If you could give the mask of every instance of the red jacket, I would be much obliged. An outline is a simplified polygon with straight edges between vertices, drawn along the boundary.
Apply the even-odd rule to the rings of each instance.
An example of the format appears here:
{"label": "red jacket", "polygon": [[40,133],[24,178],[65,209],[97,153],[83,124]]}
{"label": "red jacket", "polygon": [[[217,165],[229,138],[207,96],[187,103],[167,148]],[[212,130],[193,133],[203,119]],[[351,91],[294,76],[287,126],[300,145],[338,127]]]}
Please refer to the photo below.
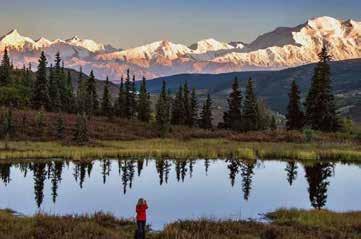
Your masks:
{"label": "red jacket", "polygon": [[137,218],[136,216],[137,221],[146,221],[146,211],[148,208],[147,204],[141,204],[143,205],[138,205],[136,208]]}

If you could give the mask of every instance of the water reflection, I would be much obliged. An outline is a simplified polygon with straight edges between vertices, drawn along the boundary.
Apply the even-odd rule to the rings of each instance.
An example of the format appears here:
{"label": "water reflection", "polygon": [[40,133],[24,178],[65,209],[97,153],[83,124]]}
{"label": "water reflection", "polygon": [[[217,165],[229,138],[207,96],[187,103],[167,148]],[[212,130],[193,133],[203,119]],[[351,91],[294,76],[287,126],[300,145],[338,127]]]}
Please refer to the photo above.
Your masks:
{"label": "water reflection", "polygon": [[[148,167],[149,159],[128,159],[110,160],[106,159],[95,162],[83,161],[72,162],[56,160],[52,161],[25,162],[12,164],[10,163],[0,163],[0,178],[6,188],[12,183],[11,177],[11,173],[14,169],[21,173],[27,179],[32,172],[34,195],[34,200],[39,209],[44,201],[44,186],[47,180],[50,184],[52,203],[57,203],[59,185],[62,183],[64,171],[71,171],[75,182],[79,185],[80,190],[83,190],[88,180],[93,177],[92,172],[95,163],[98,163],[100,168],[96,173],[101,173],[102,184],[106,185],[114,166],[118,168],[118,173],[122,192],[125,196],[132,189],[135,177],[141,178],[143,170]],[[334,172],[335,164],[331,163],[319,163],[312,165],[302,165],[293,161],[285,163],[285,167],[283,172],[284,179],[291,188],[300,177],[299,171],[303,168],[304,178],[307,183],[307,188],[310,205],[315,208],[320,209],[327,205],[328,189],[330,185],[330,178],[335,176]],[[168,184],[171,176],[175,176],[177,183],[183,183],[187,180],[191,180],[198,174],[194,174],[194,169],[197,164],[202,166],[207,177],[212,161],[207,159],[202,161],[190,160],[178,160],[163,159],[154,161],[155,170],[159,181],[159,185],[163,186]],[[255,171],[260,162],[254,161],[242,160],[230,158],[222,161],[228,172],[228,176],[230,184],[233,188],[239,181],[240,190],[243,194],[243,199],[247,202],[250,198],[254,184],[254,178],[258,176]]]}
{"label": "water reflection", "polygon": [[311,203],[313,207],[319,209],[323,208],[326,204],[327,200],[327,194],[329,183],[330,185],[329,179],[333,174],[334,165],[330,163],[319,163],[312,166],[305,166],[305,176],[307,179],[309,186],[308,190],[309,194],[309,198]]}

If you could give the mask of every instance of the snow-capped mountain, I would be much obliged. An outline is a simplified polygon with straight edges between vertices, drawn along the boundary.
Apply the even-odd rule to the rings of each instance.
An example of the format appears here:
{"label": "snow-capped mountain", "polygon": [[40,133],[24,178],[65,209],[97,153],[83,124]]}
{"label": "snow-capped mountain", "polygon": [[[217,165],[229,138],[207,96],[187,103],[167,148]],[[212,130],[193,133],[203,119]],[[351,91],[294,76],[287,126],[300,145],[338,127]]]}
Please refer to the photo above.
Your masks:
{"label": "snow-capped mountain", "polygon": [[11,48],[18,50],[24,50],[27,48],[31,48],[36,43],[30,38],[21,36],[16,29],[11,31],[2,37],[0,39],[0,50],[4,50],[6,47]]}
{"label": "snow-capped mountain", "polygon": [[202,40],[189,47],[164,40],[129,49],[121,50],[87,39],[83,40],[78,37],[73,37],[67,40],[58,39],[53,41],[43,38],[35,41],[28,37],[21,36],[18,31],[14,30],[0,38],[0,52],[8,47],[15,66],[21,66],[28,63],[36,64],[41,51],[45,51],[49,62],[53,62],[53,57],[59,50],[66,66],[77,70],[81,65],[85,72],[93,69],[98,78],[103,79],[108,75],[113,81],[118,81],[128,68],[139,78],[143,76],[150,78],[182,73],[217,73],[255,69],[280,69],[310,63],[317,61],[317,55],[324,43],[328,46],[334,60],[340,60],[356,58],[361,58],[361,23],[353,20],[340,20],[329,17],[319,17],[307,21],[303,24],[293,27],[280,27],[271,32],[262,35],[248,45],[238,40],[227,44],[213,39]]}
{"label": "snow-capped mountain", "polygon": [[232,52],[216,58],[212,61],[221,62],[231,62],[238,65],[260,68],[282,68],[300,65],[317,61],[317,54],[325,43],[327,45],[334,60],[342,60],[356,58],[361,58],[361,22],[350,20],[343,21],[328,17],[320,17],[309,20],[303,24],[293,28],[278,28],[271,32],[260,36],[253,42],[247,46],[245,51],[241,52]]}
{"label": "snow-capped mountain", "polygon": [[96,42],[92,40],[86,39],[83,40],[78,37],[79,36],[75,36],[65,41],[67,43],[73,46],[83,47],[91,52],[97,52],[104,51],[105,49],[104,45]]}
{"label": "snow-capped mountain", "polygon": [[226,50],[233,49],[235,48],[227,43],[220,42],[214,39],[210,38],[208,39],[202,40],[190,46],[191,49],[194,50],[194,53],[205,53],[213,51]]}

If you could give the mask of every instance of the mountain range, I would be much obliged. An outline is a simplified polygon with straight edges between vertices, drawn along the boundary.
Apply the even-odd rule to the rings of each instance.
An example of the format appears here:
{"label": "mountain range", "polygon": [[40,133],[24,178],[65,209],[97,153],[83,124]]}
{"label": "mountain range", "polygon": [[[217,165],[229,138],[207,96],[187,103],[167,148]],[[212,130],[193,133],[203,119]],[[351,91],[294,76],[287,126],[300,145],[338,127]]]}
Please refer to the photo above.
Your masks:
{"label": "mountain range", "polygon": [[221,73],[239,71],[262,70],[276,70],[308,64],[317,61],[318,53],[325,43],[328,47],[334,60],[341,60],[361,58],[361,22],[350,20],[340,20],[330,17],[320,17],[308,20],[304,23],[295,27],[280,27],[271,32],[262,35],[252,42],[248,44],[238,40],[228,43],[220,42],[214,39],[201,40],[189,46],[173,43],[167,40],[163,40],[130,49],[119,49],[88,39],[81,39],[76,36],[66,40],[57,39],[52,41],[42,37],[36,40],[21,35],[16,29],[0,38],[0,53],[7,48],[16,67],[20,67],[24,64],[31,64],[35,67],[41,51],[45,51],[49,61],[53,63],[55,52],[60,51],[66,67],[77,69],[81,66],[86,73],[93,69],[98,79],[104,79],[108,75],[113,82],[118,82],[128,68],[139,79],[144,75],[147,79],[184,73]]}

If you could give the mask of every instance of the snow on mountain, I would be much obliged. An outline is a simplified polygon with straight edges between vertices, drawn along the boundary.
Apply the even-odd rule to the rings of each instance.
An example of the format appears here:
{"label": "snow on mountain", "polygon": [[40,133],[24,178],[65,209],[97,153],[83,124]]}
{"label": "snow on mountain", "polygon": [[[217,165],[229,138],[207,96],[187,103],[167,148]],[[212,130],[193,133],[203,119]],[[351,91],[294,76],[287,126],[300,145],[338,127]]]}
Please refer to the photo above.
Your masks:
{"label": "snow on mountain", "polygon": [[83,40],[78,37],[79,36],[75,36],[65,41],[67,43],[74,46],[82,47],[90,51],[91,52],[95,52],[104,51],[105,49],[104,45],[96,42],[92,40],[86,39]]}
{"label": "snow on mountain", "polygon": [[190,46],[190,49],[194,50],[194,53],[204,53],[212,51],[226,50],[233,49],[234,47],[226,43],[220,42],[215,40],[215,39],[210,38],[208,39],[202,40]]}
{"label": "snow on mountain", "polygon": [[183,45],[179,44],[175,44],[169,41],[164,40],[155,42],[142,46],[134,48],[111,53],[101,54],[97,55],[97,59],[106,61],[113,60],[118,60],[131,63],[145,67],[149,67],[152,63],[168,65],[171,64],[171,61],[185,56],[187,54],[193,52],[189,48]]}
{"label": "snow on mountain", "polygon": [[0,50],[5,50],[3,49],[8,48],[20,50],[26,47],[32,47],[35,42],[30,38],[26,37],[20,35],[16,29],[9,32],[9,33],[0,38]]}
{"label": "snow on mountain", "polygon": [[58,39],[53,42],[44,38],[34,41],[30,38],[22,36],[15,30],[0,38],[0,53],[6,47],[8,47],[15,64],[20,66],[30,62],[36,66],[40,51],[45,51],[49,62],[53,62],[53,58],[58,50],[61,54],[67,67],[78,69],[81,65],[85,71],[93,69],[99,79],[109,75],[113,81],[118,81],[128,68],[140,79],[144,75],[147,79],[156,77],[182,73],[217,73],[255,69],[279,69],[311,63],[318,60],[318,53],[325,43],[328,47],[334,60],[340,60],[356,58],[361,58],[361,22],[350,20],[340,20],[329,17],[317,17],[295,27],[281,27],[260,36],[254,41],[249,44],[238,42],[225,43],[212,39],[201,40],[189,47],[164,40],[125,50],[118,50],[108,45],[104,45],[91,40],[83,40],[78,37],[74,37],[67,40]]}
{"label": "snow on mountain", "polygon": [[230,45],[234,47],[235,48],[242,49],[248,44],[243,43],[245,42],[238,41],[235,41],[228,43]]}
{"label": "snow on mountain", "polygon": [[340,60],[356,58],[361,58],[361,23],[351,20],[345,21],[336,19],[329,17],[320,17],[309,20],[305,23],[294,28],[278,28],[271,32],[258,37],[255,41],[248,45],[246,51],[228,53],[222,56],[214,58],[213,61],[220,62],[231,62],[238,65],[247,67],[274,68],[284,68],[314,62],[318,60],[317,54],[325,43],[328,47],[330,52],[334,60]]}
{"label": "snow on mountain", "polygon": [[36,41],[35,42],[34,47],[38,49],[49,47],[52,43],[51,41],[43,37],[40,38]]}

